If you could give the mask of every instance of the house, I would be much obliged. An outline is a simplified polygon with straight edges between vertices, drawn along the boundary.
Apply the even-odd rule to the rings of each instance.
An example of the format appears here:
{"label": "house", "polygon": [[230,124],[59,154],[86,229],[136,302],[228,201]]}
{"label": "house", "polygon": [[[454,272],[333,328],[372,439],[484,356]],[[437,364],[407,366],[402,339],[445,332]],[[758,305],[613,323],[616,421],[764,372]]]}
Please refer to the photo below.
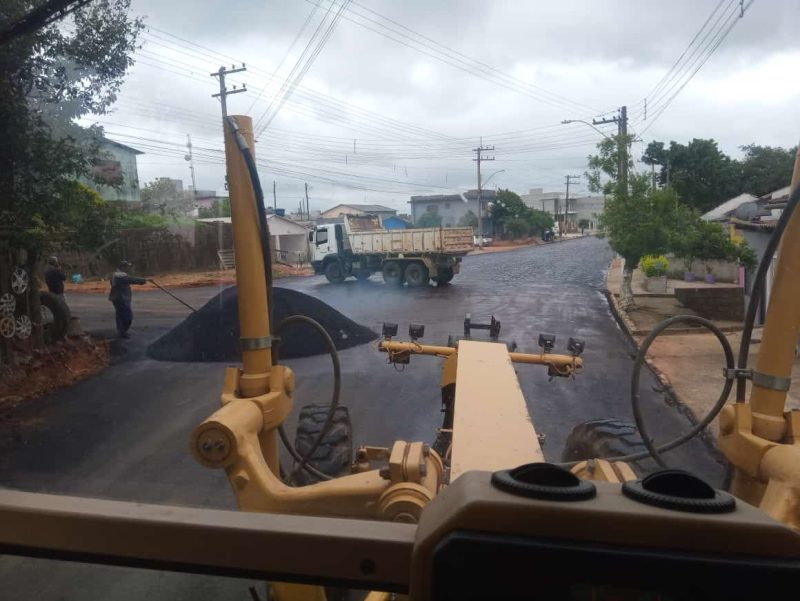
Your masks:
{"label": "house", "polygon": [[397,214],[397,210],[380,205],[366,204],[348,204],[337,205],[325,211],[321,212],[320,218],[326,219],[339,218],[345,215],[375,215],[383,220],[383,218],[393,216]]}
{"label": "house", "polygon": [[[411,206],[411,214],[414,224],[418,223],[421,217],[427,213],[442,216],[441,226],[446,227],[456,227],[463,223],[465,217],[469,211],[477,217],[478,213],[477,190],[470,190],[462,194],[412,196],[409,202]],[[489,206],[496,198],[496,190],[482,190],[482,205],[483,231],[487,233],[491,232],[492,222],[489,213]]]}
{"label": "house", "polygon": [[141,200],[136,157],[144,153],[132,147],[104,138],[101,142],[98,158],[94,160],[91,172],[92,178],[81,180],[88,186],[93,189],[106,201],[114,201],[137,202]]}
{"label": "house", "polygon": [[[299,264],[308,262],[308,237],[309,229],[292,220],[274,213],[267,213],[267,221],[270,233],[270,241],[273,257],[276,261],[289,264]],[[198,222],[231,224],[231,216],[197,219]]]}
{"label": "house", "polygon": [[605,204],[605,197],[601,195],[590,196],[571,197],[568,202],[568,231],[581,231],[580,224],[584,219],[588,224],[584,231],[593,232],[599,228],[598,221],[604,210]]}
{"label": "house", "polygon": [[756,197],[748,193],[743,193],[724,202],[701,216],[702,220],[722,222],[727,221],[734,212],[741,206],[746,203],[751,203],[756,200]]}
{"label": "house", "polygon": [[390,216],[382,220],[382,224],[385,229],[408,229],[414,226],[408,221],[397,216]]}
{"label": "house", "polygon": [[589,224],[586,230],[593,233],[598,227],[598,220],[604,209],[605,199],[603,195],[593,196],[582,196],[572,197],[567,201],[562,192],[546,192],[541,188],[531,188],[528,193],[520,197],[525,205],[531,208],[549,213],[557,223],[562,224],[566,222],[564,232],[576,232],[580,230],[579,223],[585,219]]}

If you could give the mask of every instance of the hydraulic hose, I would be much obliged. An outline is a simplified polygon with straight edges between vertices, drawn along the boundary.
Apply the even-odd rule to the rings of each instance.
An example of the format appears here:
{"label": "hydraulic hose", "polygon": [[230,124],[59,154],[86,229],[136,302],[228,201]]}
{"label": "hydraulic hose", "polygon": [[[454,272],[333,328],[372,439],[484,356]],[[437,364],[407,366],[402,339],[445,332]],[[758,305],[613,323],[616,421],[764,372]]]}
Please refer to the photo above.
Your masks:
{"label": "hydraulic hose", "polygon": [[[800,186],[798,186],[791,195],[778,221],[759,264],[753,284],[745,318],[738,358],[738,369],[743,370],[747,369],[751,341],[757,310],[763,294],[766,277],[771,263],[790,218],[800,200]],[[746,380],[743,376],[738,378],[736,393],[736,402],[741,403],[746,401]]]}
{"label": "hydraulic hose", "polygon": [[[309,317],[301,315],[293,315],[284,319],[277,327],[276,334],[279,338],[285,327],[291,324],[306,324],[316,329],[323,339],[325,343],[332,362],[334,379],[332,397],[329,404],[329,408],[325,423],[310,447],[304,454],[300,455],[288,439],[282,424],[279,428],[279,435],[285,446],[296,462],[288,480],[295,476],[299,471],[304,470],[321,479],[328,480],[333,479],[312,466],[309,462],[331,428],[333,423],[340,396],[341,384],[341,370],[338,352],[331,337],[321,324]],[[278,352],[280,347],[278,342]]]}

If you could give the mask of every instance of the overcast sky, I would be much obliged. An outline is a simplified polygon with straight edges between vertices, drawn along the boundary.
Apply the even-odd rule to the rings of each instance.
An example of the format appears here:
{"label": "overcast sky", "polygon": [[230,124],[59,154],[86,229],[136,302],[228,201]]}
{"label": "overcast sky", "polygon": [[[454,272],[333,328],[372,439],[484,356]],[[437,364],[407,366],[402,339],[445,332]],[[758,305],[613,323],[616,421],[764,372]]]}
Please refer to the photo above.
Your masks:
{"label": "overcast sky", "polygon": [[[275,179],[279,206],[295,210],[307,180],[313,209],[323,209],[339,202],[381,203],[406,211],[409,195],[460,191],[477,186],[473,152],[482,135],[484,145],[494,145],[496,161],[484,164],[484,177],[503,169],[488,182],[523,193],[534,187],[563,191],[565,174],[584,174],[586,158],[601,135],[584,124],[559,125],[563,119],[612,118],[620,104],[629,106],[630,128],[644,140],[633,147],[637,157],[652,139],[685,142],[694,137],[713,138],[733,157],[744,143],[791,146],[800,138],[800,40],[796,33],[800,12],[799,0],[755,0],[738,19],[739,0],[578,0],[497,2],[470,0],[358,0],[348,5],[298,87],[270,122],[283,85],[319,24],[320,39],[343,1],[318,0],[133,0],[133,12],[146,18],[149,29],[112,114],[101,119],[110,137],[145,151],[138,159],[141,184],[164,175],[191,183],[185,148],[186,134],[193,136],[197,188],[225,191],[219,102],[212,97],[218,82],[208,75],[222,64],[245,63],[249,70],[229,77],[229,86],[247,84],[248,92],[228,97],[229,114],[252,114],[257,126],[259,170],[268,200]],[[688,47],[673,78],[656,87]],[[704,64],[682,91],[678,89],[702,60]],[[712,54],[720,36],[732,24],[730,32]],[[709,22],[690,48],[690,43],[709,17]],[[643,98],[649,99],[646,121]]]}

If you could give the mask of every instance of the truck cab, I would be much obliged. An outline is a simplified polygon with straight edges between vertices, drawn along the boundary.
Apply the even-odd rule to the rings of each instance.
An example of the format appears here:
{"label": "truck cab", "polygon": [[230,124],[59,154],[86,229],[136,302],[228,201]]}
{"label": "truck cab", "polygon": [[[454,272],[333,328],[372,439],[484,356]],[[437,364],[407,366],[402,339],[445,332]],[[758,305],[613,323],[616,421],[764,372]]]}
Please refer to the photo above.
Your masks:
{"label": "truck cab", "polygon": [[316,273],[324,273],[323,266],[326,257],[344,255],[349,248],[348,238],[342,223],[333,223],[331,224],[325,224],[316,226],[308,235],[310,251],[311,263]]}

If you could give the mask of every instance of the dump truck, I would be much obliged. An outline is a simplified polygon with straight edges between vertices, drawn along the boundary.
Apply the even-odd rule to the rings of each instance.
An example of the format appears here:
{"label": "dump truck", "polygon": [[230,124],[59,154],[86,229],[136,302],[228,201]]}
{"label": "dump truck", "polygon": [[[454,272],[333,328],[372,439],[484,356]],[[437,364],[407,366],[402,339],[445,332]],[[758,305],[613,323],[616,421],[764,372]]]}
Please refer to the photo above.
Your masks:
{"label": "dump truck", "polygon": [[315,273],[324,274],[330,283],[341,283],[351,276],[366,281],[373,273],[381,272],[385,283],[399,286],[405,283],[412,287],[427,285],[431,281],[441,284],[449,283],[460,270],[462,257],[473,248],[473,228],[444,228],[440,227],[415,229],[389,230],[382,228],[379,216],[344,216],[343,222],[319,225],[309,233],[310,256]]}

